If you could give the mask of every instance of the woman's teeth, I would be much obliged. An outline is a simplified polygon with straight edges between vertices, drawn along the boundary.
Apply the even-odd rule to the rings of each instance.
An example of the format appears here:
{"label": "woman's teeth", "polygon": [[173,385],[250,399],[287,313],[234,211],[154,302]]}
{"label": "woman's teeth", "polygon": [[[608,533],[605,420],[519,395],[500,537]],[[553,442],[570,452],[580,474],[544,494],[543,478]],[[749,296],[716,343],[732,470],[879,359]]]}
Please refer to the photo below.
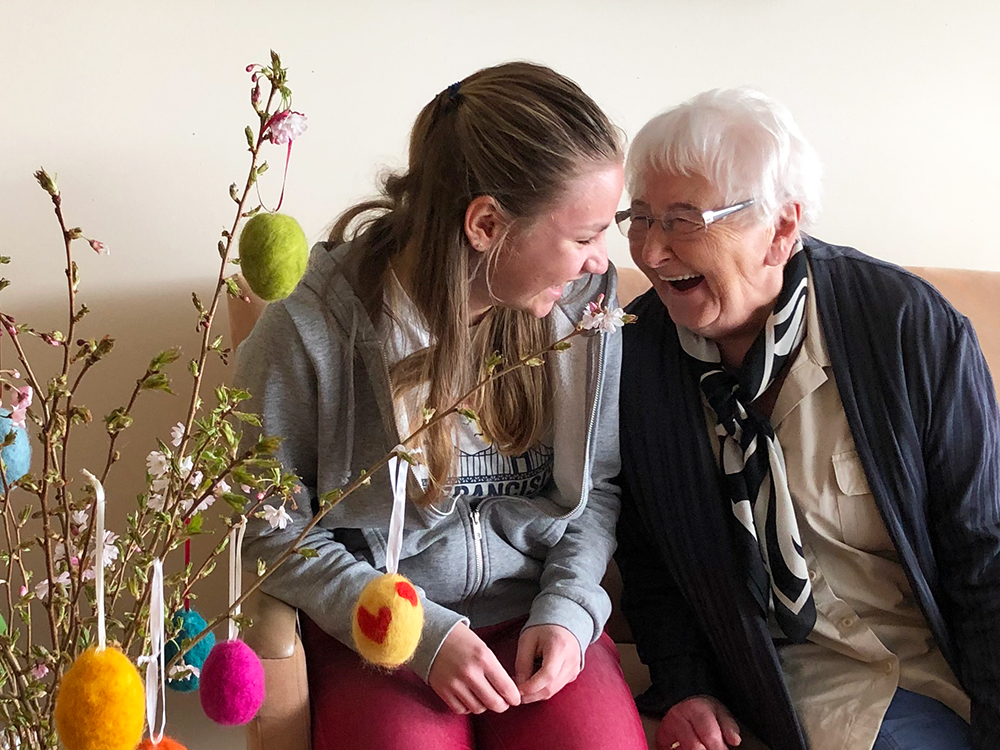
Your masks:
{"label": "woman's teeth", "polygon": [[686,275],[672,276],[671,277],[659,275],[660,280],[667,282],[672,282],[683,281],[685,280],[698,278],[701,276],[698,274],[684,274]]}

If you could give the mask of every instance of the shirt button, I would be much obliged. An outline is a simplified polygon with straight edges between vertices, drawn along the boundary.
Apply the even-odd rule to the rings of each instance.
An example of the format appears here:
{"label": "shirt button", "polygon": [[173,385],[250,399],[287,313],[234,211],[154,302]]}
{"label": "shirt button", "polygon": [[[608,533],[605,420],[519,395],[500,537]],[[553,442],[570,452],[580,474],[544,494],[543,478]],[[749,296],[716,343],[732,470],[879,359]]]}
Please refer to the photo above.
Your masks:
{"label": "shirt button", "polygon": [[854,617],[850,616],[844,617],[841,621],[841,625],[843,629],[849,629],[854,625],[856,621]]}
{"label": "shirt button", "polygon": [[808,574],[808,576],[809,580],[814,582],[818,577],[818,576],[817,572],[813,569],[809,569]]}
{"label": "shirt button", "polygon": [[892,674],[895,667],[894,662],[890,659],[888,659],[883,662],[883,669],[886,674]]}

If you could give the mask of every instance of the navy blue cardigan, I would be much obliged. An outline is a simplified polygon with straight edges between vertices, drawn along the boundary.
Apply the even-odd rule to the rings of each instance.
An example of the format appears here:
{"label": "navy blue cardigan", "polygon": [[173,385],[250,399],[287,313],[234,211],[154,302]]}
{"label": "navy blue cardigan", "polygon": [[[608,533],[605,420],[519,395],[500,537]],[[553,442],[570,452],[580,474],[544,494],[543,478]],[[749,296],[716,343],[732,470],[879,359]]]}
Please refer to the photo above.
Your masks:
{"label": "navy blue cardigan", "polygon": [[[976,750],[1000,747],[1000,421],[993,382],[971,324],[928,283],[902,269],[845,247],[831,246],[807,236],[803,244],[809,258],[818,312],[847,419],[874,498],[937,644],[972,701],[972,728]],[[654,686],[639,699],[640,709],[661,714],[679,700],[702,693],[717,696],[773,750],[804,750],[807,745],[783,683],[779,661],[764,618],[746,586],[730,541],[732,514],[720,487],[718,468],[705,424],[698,386],[680,349],[674,324],[652,290],[629,306],[639,322],[625,328],[621,389],[622,508],[617,559],[625,584],[623,603],[641,658],[650,668]]]}

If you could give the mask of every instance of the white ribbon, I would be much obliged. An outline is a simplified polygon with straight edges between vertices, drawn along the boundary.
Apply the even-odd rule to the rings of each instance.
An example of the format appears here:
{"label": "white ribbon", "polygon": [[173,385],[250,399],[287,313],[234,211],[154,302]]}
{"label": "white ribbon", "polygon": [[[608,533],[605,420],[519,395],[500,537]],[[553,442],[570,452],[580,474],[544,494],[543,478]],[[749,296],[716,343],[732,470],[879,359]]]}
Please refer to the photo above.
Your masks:
{"label": "white ribbon", "polygon": [[[242,593],[242,544],[246,526],[246,516],[241,516],[240,522],[231,529],[229,533],[230,554],[229,559],[230,563],[229,574],[229,605],[232,606]],[[239,634],[239,629],[235,618],[241,613],[241,607],[237,606],[230,615],[228,631],[228,640],[235,640]]]}
{"label": "white ribbon", "polygon": [[[388,468],[393,494],[393,502],[388,532],[386,558],[386,571],[390,574],[397,573],[402,544],[405,511],[406,491],[406,484],[409,466],[408,462],[400,459],[395,454],[388,460]],[[400,444],[394,451],[404,452],[405,448]]]}
{"label": "white ribbon", "polygon": [[[145,691],[146,695],[146,716],[152,745],[158,745],[163,738],[166,720],[166,695],[165,638],[164,627],[165,613],[163,587],[163,574],[162,561],[156,558],[153,562],[149,620],[150,630],[150,655],[146,665]],[[163,694],[159,730],[155,731],[155,715],[160,694]]]}
{"label": "white ribbon", "polygon": [[95,495],[94,529],[96,542],[95,547],[95,577],[98,641],[97,651],[103,651],[106,647],[104,564],[105,510],[105,495],[103,487],[99,480],[91,473],[85,469],[80,471],[93,487]]}

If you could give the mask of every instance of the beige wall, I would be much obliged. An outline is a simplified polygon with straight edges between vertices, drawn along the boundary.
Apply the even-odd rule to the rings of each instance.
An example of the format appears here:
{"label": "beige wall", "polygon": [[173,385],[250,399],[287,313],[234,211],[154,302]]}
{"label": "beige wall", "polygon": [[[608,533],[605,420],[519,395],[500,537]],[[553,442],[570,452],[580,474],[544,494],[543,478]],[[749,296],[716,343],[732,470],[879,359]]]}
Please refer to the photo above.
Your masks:
{"label": "beige wall", "polygon": [[[0,1],[0,32],[5,108],[0,123],[0,252],[15,258],[3,271],[15,284],[0,296],[0,307],[22,319],[57,324],[61,317],[60,245],[48,202],[30,177],[39,164],[59,174],[68,218],[113,248],[109,259],[80,250],[84,300],[95,310],[84,328],[89,336],[111,331],[119,340],[118,364],[106,364],[86,395],[97,414],[115,407],[153,350],[178,343],[193,346],[192,289],[207,297],[216,271],[215,241],[231,216],[227,185],[244,177],[243,126],[251,122],[244,66],[277,48],[290,68],[295,107],[309,114],[310,130],[295,146],[285,209],[297,215],[310,238],[319,238],[337,210],[370,191],[379,168],[401,163],[408,126],[420,107],[445,86],[483,65],[516,57],[546,62],[577,79],[630,134],[660,109],[707,88],[748,83],[786,102],[827,163],[825,206],[815,234],[900,263],[1000,269],[990,229],[1000,201],[1000,44],[1000,4],[986,0],[902,0],[815,2],[804,0],[729,0],[622,2],[511,0],[504,2],[256,2],[228,0],[158,3],[105,0],[20,3]],[[143,406],[113,491],[123,504],[137,492],[144,454],[178,417],[182,400],[155,394]],[[192,748],[236,746],[239,730],[209,733],[191,701],[172,705],[171,726]],[[92,464],[100,453],[99,435],[78,456]],[[279,188],[272,171],[263,194],[273,204]],[[614,236],[613,259],[628,263],[622,240]],[[283,158],[277,147],[268,157],[275,168]]]}

